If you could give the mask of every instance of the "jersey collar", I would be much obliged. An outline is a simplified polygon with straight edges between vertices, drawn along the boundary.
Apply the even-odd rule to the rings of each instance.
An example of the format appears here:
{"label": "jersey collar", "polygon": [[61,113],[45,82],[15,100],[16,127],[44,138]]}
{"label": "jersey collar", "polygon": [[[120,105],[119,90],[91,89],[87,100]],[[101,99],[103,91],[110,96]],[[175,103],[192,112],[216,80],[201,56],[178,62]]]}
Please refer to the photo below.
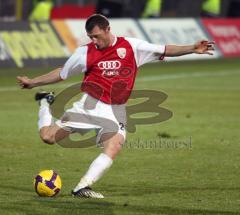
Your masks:
{"label": "jersey collar", "polygon": [[117,36],[115,34],[114,36],[114,40],[111,46],[114,46],[116,44],[117,40]]}

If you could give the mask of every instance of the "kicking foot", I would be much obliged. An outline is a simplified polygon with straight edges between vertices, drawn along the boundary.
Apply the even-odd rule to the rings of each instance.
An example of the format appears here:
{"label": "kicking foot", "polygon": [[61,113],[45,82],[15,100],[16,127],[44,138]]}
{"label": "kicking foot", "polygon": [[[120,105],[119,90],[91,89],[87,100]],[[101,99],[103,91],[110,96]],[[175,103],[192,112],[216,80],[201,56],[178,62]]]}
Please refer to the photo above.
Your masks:
{"label": "kicking foot", "polygon": [[75,193],[72,189],[72,196],[84,198],[104,198],[104,196],[100,193],[98,193],[94,191],[89,187],[84,187],[86,188],[82,188],[78,190]]}
{"label": "kicking foot", "polygon": [[35,100],[40,102],[42,99],[46,99],[46,100],[50,105],[54,102],[55,98],[54,92],[47,92],[43,91],[41,92],[37,92],[35,95]]}

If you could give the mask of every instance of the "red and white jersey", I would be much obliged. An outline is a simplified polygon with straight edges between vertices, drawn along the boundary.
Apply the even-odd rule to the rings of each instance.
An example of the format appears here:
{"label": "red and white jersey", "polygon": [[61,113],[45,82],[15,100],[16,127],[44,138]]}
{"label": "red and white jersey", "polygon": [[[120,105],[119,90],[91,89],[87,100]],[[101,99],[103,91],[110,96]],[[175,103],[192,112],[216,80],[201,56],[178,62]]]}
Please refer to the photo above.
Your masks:
{"label": "red and white jersey", "polygon": [[152,44],[145,41],[133,38],[116,37],[114,43],[108,48],[101,50],[97,49],[93,43],[90,43],[84,46],[79,47],[72,56],[68,59],[60,73],[61,79],[66,79],[71,76],[83,72],[85,73],[81,89],[83,91],[95,98],[107,104],[123,104],[127,102],[133,88],[137,72],[138,67],[149,62],[163,59],[165,51],[165,46]]}

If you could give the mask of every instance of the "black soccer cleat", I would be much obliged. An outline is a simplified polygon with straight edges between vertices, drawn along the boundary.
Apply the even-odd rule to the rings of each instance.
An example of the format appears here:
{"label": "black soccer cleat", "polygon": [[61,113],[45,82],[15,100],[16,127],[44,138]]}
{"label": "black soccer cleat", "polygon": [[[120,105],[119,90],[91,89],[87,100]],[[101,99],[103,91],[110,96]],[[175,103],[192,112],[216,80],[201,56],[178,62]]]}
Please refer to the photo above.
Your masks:
{"label": "black soccer cleat", "polygon": [[104,198],[104,196],[100,193],[98,193],[94,191],[89,187],[84,187],[86,188],[82,188],[75,192],[72,189],[72,196],[76,197],[85,198]]}
{"label": "black soccer cleat", "polygon": [[54,102],[55,98],[54,92],[49,92],[44,91],[40,92],[37,92],[35,95],[35,100],[40,102],[44,97],[50,105]]}

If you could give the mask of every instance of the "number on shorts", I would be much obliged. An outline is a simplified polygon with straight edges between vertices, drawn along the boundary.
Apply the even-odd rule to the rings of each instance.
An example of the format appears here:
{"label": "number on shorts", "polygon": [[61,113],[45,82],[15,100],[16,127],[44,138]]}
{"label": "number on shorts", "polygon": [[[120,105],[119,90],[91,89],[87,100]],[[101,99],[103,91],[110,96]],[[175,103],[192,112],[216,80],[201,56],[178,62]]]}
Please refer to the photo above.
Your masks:
{"label": "number on shorts", "polygon": [[119,122],[120,129],[123,130],[124,130],[124,126],[125,127],[123,123]]}

